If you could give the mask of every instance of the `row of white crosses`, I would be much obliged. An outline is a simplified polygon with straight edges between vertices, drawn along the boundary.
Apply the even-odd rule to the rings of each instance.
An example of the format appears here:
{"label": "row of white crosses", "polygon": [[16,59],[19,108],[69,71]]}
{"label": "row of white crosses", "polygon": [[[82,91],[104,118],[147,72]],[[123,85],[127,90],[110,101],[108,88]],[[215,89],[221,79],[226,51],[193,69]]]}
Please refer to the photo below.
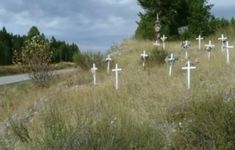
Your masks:
{"label": "row of white crosses", "polygon": [[[111,70],[114,72],[115,72],[115,89],[118,90],[119,88],[118,71],[119,72],[123,69],[119,68],[118,69],[118,64],[116,64],[115,68]],[[91,67],[91,72],[93,75],[93,85],[95,86],[97,84],[96,81],[96,72],[98,69],[94,63],[92,69]],[[110,63],[112,60],[109,54],[107,58],[106,57],[107,67],[107,73],[109,73],[110,69]]]}
{"label": "row of white crosses", "polygon": [[[221,52],[224,52],[224,49],[226,49],[226,60],[227,64],[230,64],[230,49],[233,49],[234,47],[235,46],[230,46],[228,40],[228,38],[222,34],[221,37],[218,38],[219,41],[221,41]],[[208,42],[210,43],[205,45],[206,49],[208,52],[208,59],[210,60],[211,55],[211,51],[213,47],[214,49],[215,45],[213,45],[211,41]],[[199,49],[201,49],[201,41],[204,39],[200,36],[202,35],[199,35],[198,38],[195,39],[199,41],[198,42]]]}
{"label": "row of white crosses", "polygon": [[234,47],[235,46],[230,46],[228,40],[228,38],[223,35],[225,34],[222,34],[220,38],[217,39],[220,41],[221,41],[221,51],[223,52],[225,47],[226,51],[226,56],[227,64],[230,64],[230,49],[233,49]]}
{"label": "row of white crosses", "polygon": [[[191,81],[191,71],[192,69],[196,69],[196,65],[195,67],[192,62],[188,60],[185,66],[183,67],[182,68],[182,69],[187,71],[187,89],[190,89]],[[169,66],[169,75],[171,78],[172,72],[173,63],[178,59],[175,55],[174,57],[174,55],[172,52],[169,57],[168,55],[165,60],[167,64],[168,62]]]}
{"label": "row of white crosses", "polygon": [[[221,50],[223,51],[225,47],[226,49],[227,56],[226,54],[227,61],[227,64],[231,63],[230,62],[229,50],[233,48],[234,48],[234,46],[230,46],[228,41],[226,41],[227,39],[227,37],[224,37],[223,33],[221,37],[217,39],[222,41],[222,42]],[[192,63],[192,62],[188,60],[185,67],[182,67],[183,70],[187,70],[187,88],[190,89],[191,75],[191,70],[196,68]],[[172,74],[172,70],[174,62],[177,60],[177,57],[172,54],[165,59],[165,60],[169,65],[169,76],[173,75]],[[111,70],[114,72],[115,72],[115,87],[117,91],[119,88],[118,72],[122,71],[122,69],[120,68],[118,68],[118,64],[116,64],[115,68]],[[185,50],[185,58],[188,59],[188,49],[190,45],[190,42],[186,40],[187,41],[183,41],[182,46]],[[210,59],[211,55],[211,51],[215,46],[215,44],[214,46],[210,40],[209,43],[205,45],[206,49],[208,52],[208,59]],[[94,63],[93,66],[91,69],[91,71],[93,75],[93,84],[96,85],[96,72],[98,69],[95,65]],[[150,55],[146,54],[146,51],[142,51],[144,52],[140,55],[143,62],[143,67],[145,67],[146,60],[149,56]],[[110,71],[110,63],[112,60],[109,54],[107,58],[106,57],[107,67],[107,73],[111,72]],[[199,37],[195,39],[198,40],[199,48],[200,50],[201,48],[201,40],[203,40],[203,39],[200,34]],[[165,49],[165,41],[167,38],[164,34],[162,38],[161,36],[161,39],[163,43],[163,49]],[[226,46],[224,43],[226,42]]]}

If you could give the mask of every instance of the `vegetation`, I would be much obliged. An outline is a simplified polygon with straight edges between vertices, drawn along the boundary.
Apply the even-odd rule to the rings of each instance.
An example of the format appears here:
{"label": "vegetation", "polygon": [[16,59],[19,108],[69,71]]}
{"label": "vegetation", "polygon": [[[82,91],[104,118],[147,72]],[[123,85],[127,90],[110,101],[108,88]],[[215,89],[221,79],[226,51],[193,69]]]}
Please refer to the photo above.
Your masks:
{"label": "vegetation", "polygon": [[79,49],[77,45],[73,43],[74,44],[68,44],[63,41],[59,41],[55,39],[55,37],[50,38],[52,39],[47,39],[44,34],[40,32],[36,26],[33,26],[29,31],[27,35],[19,36],[21,35],[13,35],[12,33],[8,33],[5,27],[4,26],[0,32],[0,65],[10,65],[14,63],[15,59],[14,54],[21,55],[22,50],[25,45],[25,42],[29,40],[34,36],[39,36],[46,41],[50,43],[50,53],[51,51],[53,55],[52,59],[52,62],[60,62],[64,61],[67,62],[71,62],[73,59],[73,55],[79,53]]}
{"label": "vegetation", "polygon": [[26,42],[25,46],[22,50],[21,58],[18,59],[25,65],[28,66],[27,68],[30,72],[31,79],[38,85],[42,87],[45,87],[49,85],[49,81],[52,79],[53,75],[53,73],[51,69],[49,64],[50,64],[52,56],[52,53],[48,50],[50,50],[50,46],[48,42],[47,42],[39,36],[32,36],[30,40]]}
{"label": "vegetation", "polygon": [[199,34],[204,35],[211,35],[217,31],[221,31],[221,29],[231,26],[234,28],[234,19],[228,20],[221,18],[215,18],[210,12],[213,5],[208,4],[208,0],[190,0],[192,1],[184,0],[177,0],[173,3],[169,0],[138,0],[139,5],[145,10],[139,13],[140,21],[138,22],[138,26],[136,30],[135,37],[144,39],[148,39],[152,40],[156,38],[155,36],[155,32],[154,28],[156,19],[156,14],[159,13],[161,25],[161,33],[168,35],[170,39],[179,38],[178,29],[180,27],[184,27],[184,26],[188,27],[188,31],[181,36],[184,38],[191,38],[194,36]]}
{"label": "vegetation", "polygon": [[[75,63],[80,67],[85,70],[89,70],[92,66],[93,63],[97,65],[95,66],[99,66],[99,70],[102,70],[106,68],[106,65],[105,60],[106,56],[100,52],[81,52],[83,53],[74,55],[74,59],[73,57]],[[114,63],[113,59],[112,61],[112,65]]]}
{"label": "vegetation", "polygon": [[185,106],[184,110],[176,114],[172,115],[170,121],[180,122],[178,129],[172,140],[173,142],[172,147],[176,149],[235,149],[235,135],[234,137],[235,129],[234,127],[235,123],[235,99],[230,100],[226,99],[219,94],[215,95],[208,95],[203,101],[197,102],[191,102]]}
{"label": "vegetation", "polygon": [[153,48],[151,52],[150,53],[150,59],[151,63],[157,64],[155,63],[160,64],[162,64],[166,62],[164,61],[165,59],[169,54],[166,50],[164,50],[158,48]]}
{"label": "vegetation", "polygon": [[[208,61],[206,51],[196,51],[197,47],[196,41],[192,43],[192,47],[188,50],[191,58],[198,58],[200,62],[192,73],[192,90],[186,90],[184,73],[181,69],[185,62],[184,55],[180,47],[180,42],[173,42],[167,43],[166,48],[169,52],[173,52],[180,56],[178,61],[174,64],[173,71],[173,75],[170,79],[167,74],[168,72],[166,65],[157,65],[149,66],[144,70],[139,63],[140,59],[140,53],[145,49],[149,54],[153,48],[151,41],[133,40],[129,40],[121,44],[119,48],[119,55],[114,56],[119,65],[123,70],[120,74],[120,87],[119,91],[114,91],[113,75],[107,75],[103,70],[98,70],[97,77],[99,82],[95,88],[91,84],[92,80],[92,76],[89,71],[81,71],[59,77],[52,86],[47,89],[39,89],[30,84],[18,85],[10,87],[0,87],[1,99],[1,120],[6,120],[7,116],[12,116],[11,128],[0,131],[0,142],[1,148],[12,149],[16,148],[21,149],[124,149],[234,149],[234,129],[235,99],[234,62],[230,66],[226,65],[225,57],[221,52],[219,47],[212,52],[212,56],[210,61]],[[4,128],[0,122],[0,129]],[[233,45],[235,41],[231,41]],[[13,116],[17,113],[17,117]],[[42,101],[43,103],[37,104]]]}

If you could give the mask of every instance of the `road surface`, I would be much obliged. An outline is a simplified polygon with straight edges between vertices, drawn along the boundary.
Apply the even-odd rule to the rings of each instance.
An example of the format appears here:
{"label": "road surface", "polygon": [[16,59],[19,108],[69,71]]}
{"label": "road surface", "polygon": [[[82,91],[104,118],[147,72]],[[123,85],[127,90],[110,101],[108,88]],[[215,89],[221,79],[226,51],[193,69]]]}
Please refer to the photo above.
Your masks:
{"label": "road surface", "polygon": [[[18,75],[13,75],[0,77],[0,85],[4,85],[16,83],[30,80],[32,79],[29,77],[29,74],[20,74]],[[76,70],[75,68],[71,68],[69,69],[65,69],[54,71],[56,75],[57,74],[62,74],[71,72]]]}

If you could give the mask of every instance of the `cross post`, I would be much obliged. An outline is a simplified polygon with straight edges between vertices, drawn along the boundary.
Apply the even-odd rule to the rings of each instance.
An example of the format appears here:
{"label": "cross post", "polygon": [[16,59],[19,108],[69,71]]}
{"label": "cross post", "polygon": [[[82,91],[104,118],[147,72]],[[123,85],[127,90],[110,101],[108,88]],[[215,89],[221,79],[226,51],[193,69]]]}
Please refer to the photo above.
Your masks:
{"label": "cross post", "polygon": [[164,34],[160,39],[162,40],[163,44],[163,48],[165,51],[165,42],[167,38]]}
{"label": "cross post", "polygon": [[212,47],[213,48],[216,46],[212,44],[211,39],[208,44],[205,45],[206,49],[208,53],[208,60],[210,60],[211,54]]}
{"label": "cross post", "polygon": [[223,53],[224,49],[224,45],[225,47],[224,43],[228,38],[223,35],[225,34],[222,34],[220,38],[217,39],[220,41],[221,41],[221,50]]}
{"label": "cross post", "polygon": [[198,41],[199,51],[201,48],[201,42],[204,38],[200,36],[202,35],[199,35],[198,38],[195,39]]}
{"label": "cross post", "polygon": [[95,65],[94,63],[93,66],[91,69],[91,71],[93,75],[93,84],[96,85],[96,72],[98,69]]}
{"label": "cross post", "polygon": [[112,59],[109,54],[106,59],[107,65],[107,71],[108,75],[110,71],[110,63],[112,60]]}
{"label": "cross post", "polygon": [[146,58],[148,57],[148,54],[146,54],[146,51],[142,51],[144,52],[141,54],[141,57],[143,61],[143,67],[145,67]]}
{"label": "cross post", "polygon": [[192,69],[196,69],[196,67],[191,65],[191,62],[189,61],[188,60],[185,67],[182,67],[182,69],[187,71],[187,89],[190,89],[191,75],[191,71]]}
{"label": "cross post", "polygon": [[114,72],[115,72],[115,79],[116,77],[115,83],[115,87],[117,91],[119,89],[118,76],[118,72],[122,70],[121,68],[118,68],[118,64],[116,64],[115,67],[116,68],[111,70]]}
{"label": "cross post", "polygon": [[230,64],[230,49],[233,49],[234,47],[235,46],[230,46],[228,41],[227,41],[225,46],[226,50],[227,65],[228,64]]}

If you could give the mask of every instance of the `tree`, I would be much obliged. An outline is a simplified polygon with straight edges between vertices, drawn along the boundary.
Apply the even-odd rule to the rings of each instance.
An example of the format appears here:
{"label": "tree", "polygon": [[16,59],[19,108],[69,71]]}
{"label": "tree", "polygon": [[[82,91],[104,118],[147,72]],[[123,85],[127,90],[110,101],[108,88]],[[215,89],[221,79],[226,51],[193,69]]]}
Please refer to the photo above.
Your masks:
{"label": "tree", "polygon": [[0,31],[0,64],[4,65],[8,65],[13,63],[11,61],[13,53],[13,52],[11,48],[12,47],[11,36],[7,31],[5,27],[4,28],[3,26],[2,31]]}
{"label": "tree", "polygon": [[178,28],[184,26],[188,26],[189,28],[190,33],[195,34],[199,34],[197,33],[201,32],[205,34],[207,33],[209,28],[208,23],[211,18],[210,10],[211,10],[212,5],[208,5],[207,0],[175,0],[173,3],[172,0],[138,0],[139,5],[144,9],[144,13],[139,13],[140,19],[139,23],[137,21],[138,26],[136,32],[136,37],[146,38],[149,39],[153,39],[154,37],[154,23],[156,19],[156,15],[158,12],[160,16],[161,26],[162,24],[161,32],[165,34],[172,35],[178,35]]}
{"label": "tree", "polygon": [[35,36],[39,36],[40,34],[40,32],[36,26],[32,26],[28,32],[27,37],[28,35],[28,39],[30,39]]}
{"label": "tree", "polygon": [[43,40],[41,36],[35,36],[30,39],[31,40],[26,41],[25,46],[22,51],[22,62],[29,67],[29,71],[31,72],[31,77],[34,82],[38,85],[42,87],[45,87],[49,85],[48,83],[52,78],[53,74],[50,69],[49,64],[51,61],[52,55],[49,50],[50,50],[50,46],[49,43],[44,40]]}
{"label": "tree", "polygon": [[27,35],[19,36],[21,35],[13,35],[12,33],[8,33],[5,27],[4,26],[0,32],[0,65],[9,65],[17,63],[19,63],[21,53],[26,41],[30,41],[34,36],[40,36],[42,40],[46,41],[44,42],[50,43],[50,51],[53,55],[52,62],[69,61],[73,61],[73,58],[72,60],[74,54],[79,53],[79,49],[77,45],[75,44],[69,44],[64,41],[57,41],[53,36],[50,41],[43,33],[40,33],[36,26],[32,26],[34,27],[31,27]]}

